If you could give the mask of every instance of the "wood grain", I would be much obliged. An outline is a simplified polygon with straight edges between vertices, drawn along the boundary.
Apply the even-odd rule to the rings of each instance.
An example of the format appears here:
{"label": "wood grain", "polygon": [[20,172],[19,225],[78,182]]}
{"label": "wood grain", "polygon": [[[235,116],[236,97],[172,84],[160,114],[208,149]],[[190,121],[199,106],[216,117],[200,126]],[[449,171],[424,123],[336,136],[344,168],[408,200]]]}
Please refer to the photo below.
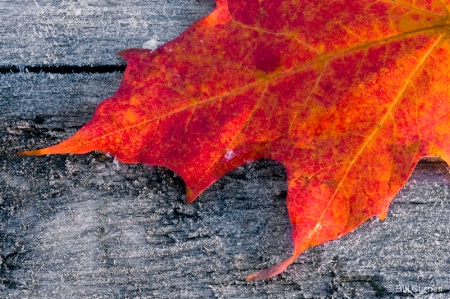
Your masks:
{"label": "wood grain", "polygon": [[160,45],[176,37],[194,21],[210,12],[214,6],[214,2],[210,0],[182,0],[170,1],[156,0],[148,1],[124,0],[120,1],[70,0],[66,1],[38,0],[17,1],[13,0],[0,0],[0,15],[2,16],[0,24],[0,56],[2,65],[21,65],[25,66],[38,65],[111,65],[124,63],[114,54],[123,49],[142,46],[152,40]]}

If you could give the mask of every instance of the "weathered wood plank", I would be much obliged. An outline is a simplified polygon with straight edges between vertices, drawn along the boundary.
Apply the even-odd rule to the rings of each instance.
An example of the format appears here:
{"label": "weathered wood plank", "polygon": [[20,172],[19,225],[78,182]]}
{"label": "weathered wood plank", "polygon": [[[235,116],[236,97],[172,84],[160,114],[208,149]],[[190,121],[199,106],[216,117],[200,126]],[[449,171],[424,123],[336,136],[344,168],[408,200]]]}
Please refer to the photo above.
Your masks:
{"label": "weathered wood plank", "polygon": [[310,250],[282,275],[267,282],[244,283],[245,276],[288,255],[291,249],[287,214],[285,208],[286,181],[283,166],[271,161],[257,162],[232,172],[210,188],[192,205],[183,204],[183,182],[175,175],[166,169],[114,163],[113,159],[101,154],[76,156],[19,157],[14,154],[22,149],[47,145],[70,135],[89,118],[94,107],[103,98],[109,96],[120,81],[120,73],[59,75],[41,74],[15,74],[1,75],[0,104],[3,112],[0,125],[7,129],[0,133],[3,146],[0,151],[0,186],[2,202],[0,231],[2,236],[1,297],[16,298],[49,298],[72,297],[125,298],[129,297],[160,298],[280,298],[352,297],[361,298],[408,296],[408,290],[401,286],[415,287],[426,295],[443,298],[450,289],[448,278],[450,234],[448,224],[450,214],[449,177],[446,165],[421,163],[407,186],[393,203],[386,221],[371,220],[353,233],[341,239]]}
{"label": "weathered wood plank", "polygon": [[214,6],[214,0],[179,0],[173,1],[163,0],[141,1],[126,0],[118,1],[101,1],[93,0],[77,1],[29,0],[25,1],[7,0],[0,0],[0,66],[61,65],[115,65],[123,63],[115,54],[119,51],[127,48],[149,46],[153,44],[162,44],[176,37],[190,24],[210,12]]}

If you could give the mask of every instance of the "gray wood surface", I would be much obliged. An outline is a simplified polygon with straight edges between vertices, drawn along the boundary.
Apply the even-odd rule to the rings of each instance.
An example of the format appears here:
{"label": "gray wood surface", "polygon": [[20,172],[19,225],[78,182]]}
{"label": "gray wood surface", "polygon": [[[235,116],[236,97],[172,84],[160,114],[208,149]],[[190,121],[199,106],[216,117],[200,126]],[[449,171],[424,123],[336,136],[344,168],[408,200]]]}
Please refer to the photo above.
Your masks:
{"label": "gray wood surface", "polygon": [[[421,163],[391,206],[386,221],[372,219],[344,238],[308,250],[284,273],[268,281],[245,283],[245,276],[289,256],[292,249],[285,202],[286,179],[283,167],[274,161],[259,161],[233,171],[211,187],[192,205],[184,205],[184,184],[178,176],[164,168],[121,164],[101,153],[73,156],[19,157],[17,151],[49,145],[68,137],[87,121],[98,103],[115,92],[123,75],[119,72],[68,74],[25,72],[0,74],[0,168],[0,298],[406,298],[448,298],[450,291],[450,228],[450,178],[446,164],[433,162]],[[113,54],[124,47],[139,47],[151,40],[165,41],[177,35],[192,21],[211,10],[214,1],[137,1],[0,1],[0,67],[44,65],[120,65],[125,63]]]}
{"label": "gray wood surface", "polygon": [[205,15],[214,8],[214,0],[128,0],[124,1],[104,0],[70,0],[66,1],[44,0],[0,0],[0,58],[3,65],[105,65],[124,63],[114,54],[122,49],[164,43],[174,38],[194,21]]}

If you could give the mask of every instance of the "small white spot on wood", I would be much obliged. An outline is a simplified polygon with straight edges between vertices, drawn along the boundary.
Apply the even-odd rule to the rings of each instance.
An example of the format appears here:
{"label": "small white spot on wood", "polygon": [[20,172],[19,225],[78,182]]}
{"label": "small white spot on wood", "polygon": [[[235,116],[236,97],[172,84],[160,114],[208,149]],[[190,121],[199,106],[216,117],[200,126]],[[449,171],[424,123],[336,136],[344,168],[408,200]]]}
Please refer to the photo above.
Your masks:
{"label": "small white spot on wood", "polygon": [[158,36],[153,36],[150,40],[146,41],[143,45],[143,48],[153,50],[157,49],[157,48],[163,44],[163,42],[158,40]]}
{"label": "small white spot on wood", "polygon": [[120,163],[116,157],[114,157],[113,164],[113,169],[117,171],[121,169],[121,167]]}

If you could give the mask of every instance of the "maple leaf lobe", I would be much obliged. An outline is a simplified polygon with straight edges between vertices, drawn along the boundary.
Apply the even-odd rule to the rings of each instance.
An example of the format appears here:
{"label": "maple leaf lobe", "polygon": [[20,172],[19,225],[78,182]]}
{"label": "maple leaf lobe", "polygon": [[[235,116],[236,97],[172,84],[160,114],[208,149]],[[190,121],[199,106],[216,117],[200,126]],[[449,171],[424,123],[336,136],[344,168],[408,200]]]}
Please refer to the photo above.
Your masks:
{"label": "maple leaf lobe", "polygon": [[309,247],[343,236],[371,217],[376,216],[384,219],[391,201],[405,183],[420,158],[435,154],[450,162],[450,132],[449,78],[450,56],[448,15],[449,3],[442,1],[358,1],[220,0],[212,13],[194,24],[175,40],[153,51],[133,49],[120,52],[128,64],[121,84],[116,94],[99,105],[91,121],[72,137],[55,146],[26,154],[84,153],[94,150],[109,152],[125,163],[145,163],[167,167],[181,175],[187,185],[186,201],[191,202],[203,191],[226,173],[243,164],[262,158],[270,158],[281,162],[286,168],[288,179],[287,207],[292,225],[294,245],[294,255],[279,264],[250,276],[248,280],[268,278],[281,272]]}

